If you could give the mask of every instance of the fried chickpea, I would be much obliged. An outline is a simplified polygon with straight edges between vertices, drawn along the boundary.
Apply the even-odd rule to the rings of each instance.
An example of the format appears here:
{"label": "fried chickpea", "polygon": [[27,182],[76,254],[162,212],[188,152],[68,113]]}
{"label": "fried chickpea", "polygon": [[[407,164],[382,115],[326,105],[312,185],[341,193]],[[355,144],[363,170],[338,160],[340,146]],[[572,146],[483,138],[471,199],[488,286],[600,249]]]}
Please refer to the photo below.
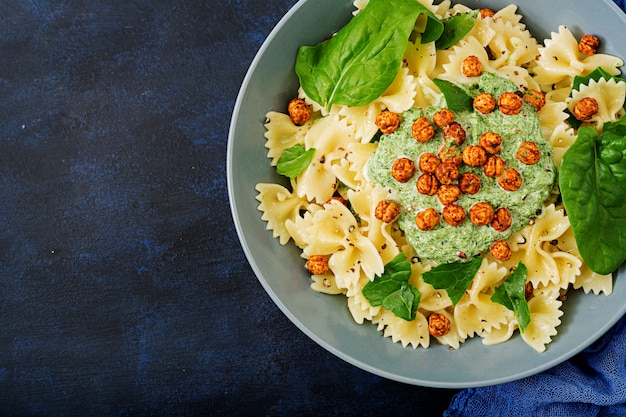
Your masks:
{"label": "fried chickpea", "polygon": [[458,148],[454,147],[447,147],[443,146],[440,150],[438,154],[440,159],[441,159],[442,163],[450,163],[458,167],[462,164],[462,158],[461,153]]}
{"label": "fried chickpea", "polygon": [[476,174],[472,172],[467,172],[462,174],[459,180],[459,185],[460,191],[466,194],[474,195],[480,190],[481,186],[481,182],[480,177]]}
{"label": "fried chickpea", "polygon": [[506,115],[514,115],[519,114],[522,108],[523,101],[521,97],[515,93],[511,92],[505,92],[499,97],[498,102],[498,106],[501,112]]}
{"label": "fried chickpea", "polygon": [[532,142],[525,141],[521,142],[515,155],[518,160],[524,164],[529,165],[534,165],[540,160],[541,156],[541,152],[538,147],[536,143]]}
{"label": "fried chickpea", "polygon": [[498,156],[489,156],[483,168],[484,174],[488,177],[494,178],[500,176],[504,170],[505,165],[503,160]]}
{"label": "fried chickpea", "polygon": [[456,227],[458,226],[465,220],[466,216],[465,210],[460,206],[455,204],[445,205],[442,212],[442,216],[445,222],[451,226]]}
{"label": "fried chickpea", "polygon": [[295,125],[300,126],[307,122],[310,118],[312,113],[310,108],[303,99],[297,98],[293,98],[288,104],[288,112],[291,119]]}
{"label": "fried chickpea", "polygon": [[436,210],[432,208],[429,208],[425,210],[420,212],[416,216],[416,224],[419,229],[425,231],[433,230],[440,222],[440,217]]}
{"label": "fried chickpea", "polygon": [[503,139],[499,134],[489,131],[482,135],[479,139],[479,143],[488,154],[494,155],[500,152]]}
{"label": "fried chickpea", "polygon": [[451,142],[457,146],[461,146],[465,142],[466,138],[466,133],[462,126],[457,122],[453,122],[444,128],[444,139],[447,142]]}
{"label": "fried chickpea", "polygon": [[450,320],[444,315],[439,313],[431,313],[428,318],[428,329],[430,334],[434,337],[440,337],[444,336],[449,333],[451,326]]}
{"label": "fried chickpea", "polygon": [[314,275],[323,275],[327,273],[329,269],[328,259],[323,255],[311,255],[306,262],[306,266],[310,273]]}
{"label": "fried chickpea", "polygon": [[399,126],[400,122],[400,116],[396,113],[392,112],[388,110],[384,110],[376,117],[375,124],[380,130],[383,134],[389,134],[395,132]]}
{"label": "fried chickpea", "polygon": [[538,90],[533,89],[526,92],[523,97],[523,100],[532,106],[538,111],[542,109],[546,103],[546,99],[544,93]]}
{"label": "fried chickpea", "polygon": [[492,17],[495,15],[495,12],[492,10],[488,8],[481,8],[480,11],[480,15],[482,19],[484,19]]}
{"label": "fried chickpea", "polygon": [[534,290],[532,282],[531,283],[530,281],[526,283],[524,288],[525,290],[525,298],[527,301],[531,299],[529,298],[532,298]]}
{"label": "fried chickpea", "polygon": [[462,153],[462,159],[465,164],[472,167],[484,166],[487,160],[487,155],[485,149],[481,146],[474,145],[470,145],[465,147]]}
{"label": "fried chickpea", "polygon": [[440,111],[436,112],[433,116],[433,121],[436,126],[442,128],[449,125],[455,121],[455,117],[453,112],[446,108],[442,108]]}
{"label": "fried chickpea", "polygon": [[431,174],[435,173],[437,166],[441,165],[441,160],[435,154],[431,153],[423,153],[419,159],[419,167],[422,172]]}
{"label": "fried chickpea", "polygon": [[582,54],[590,56],[595,54],[600,44],[599,40],[596,36],[589,34],[585,34],[581,39],[578,45],[578,49]]}
{"label": "fried chickpea", "polygon": [[493,221],[494,213],[494,209],[489,203],[485,202],[478,202],[471,207],[469,211],[469,216],[470,220],[474,225],[478,226],[482,226],[489,225]]}
{"label": "fried chickpea", "polygon": [[344,198],[338,195],[336,195],[332,197],[325,203],[328,204],[332,202],[332,201],[336,201],[347,207],[349,206],[348,201]]}
{"label": "fried chickpea", "polygon": [[417,186],[417,191],[421,194],[430,196],[435,195],[438,191],[439,187],[439,183],[435,175],[426,173],[420,176],[417,181],[416,188]]}
{"label": "fried chickpea", "polygon": [[499,232],[503,232],[510,228],[512,221],[512,217],[510,211],[504,207],[500,207],[495,211],[493,219],[491,225],[493,229]]}
{"label": "fried chickpea", "polygon": [[521,187],[523,180],[522,176],[518,171],[513,168],[508,168],[503,171],[502,175],[498,178],[497,182],[504,190],[509,191],[517,191]]}
{"label": "fried chickpea", "polygon": [[413,138],[419,142],[423,143],[427,142],[434,137],[435,133],[435,129],[430,122],[426,117],[421,117],[415,121],[412,126],[412,134]]}
{"label": "fried chickpea", "polygon": [[400,211],[400,207],[394,202],[390,201],[382,200],[377,205],[375,209],[375,217],[385,223],[391,223],[399,215]]}
{"label": "fried chickpea", "polygon": [[446,162],[441,164],[437,167],[435,175],[441,184],[448,185],[454,183],[459,177],[459,171],[457,166],[452,163]]}
{"label": "fried chickpea", "polygon": [[408,182],[415,174],[416,170],[414,162],[410,159],[403,157],[397,159],[392,166],[392,175],[395,180],[399,182],[404,183]]}
{"label": "fried chickpea", "polygon": [[506,261],[510,259],[512,254],[512,251],[506,241],[497,241],[493,243],[490,249],[490,254],[496,259],[502,261]]}
{"label": "fried chickpea", "polygon": [[438,198],[443,206],[448,205],[453,203],[457,201],[461,196],[461,192],[460,188],[456,185],[442,185],[437,192]]}
{"label": "fried chickpea", "polygon": [[496,100],[491,94],[487,93],[480,93],[474,98],[473,103],[474,108],[478,111],[483,114],[489,114],[495,109],[496,105]]}
{"label": "fried chickpea", "polygon": [[469,78],[473,77],[477,77],[481,75],[483,71],[482,65],[477,57],[473,55],[470,55],[463,60],[462,67],[462,72],[464,76]]}
{"label": "fried chickpea", "polygon": [[598,102],[592,97],[585,97],[578,102],[575,106],[573,110],[574,115],[578,120],[583,121],[588,121],[597,113],[599,109]]}

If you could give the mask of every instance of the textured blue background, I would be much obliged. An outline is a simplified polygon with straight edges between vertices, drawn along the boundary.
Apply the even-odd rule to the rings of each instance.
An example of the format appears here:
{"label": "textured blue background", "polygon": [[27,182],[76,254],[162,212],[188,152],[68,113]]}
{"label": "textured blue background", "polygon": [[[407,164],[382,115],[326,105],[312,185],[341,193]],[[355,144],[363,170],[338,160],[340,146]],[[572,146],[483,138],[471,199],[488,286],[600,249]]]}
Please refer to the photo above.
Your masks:
{"label": "textured blue background", "polygon": [[245,71],[268,33],[296,0],[165,1],[3,0],[0,25],[0,416],[73,416],[314,415],[441,415],[454,392],[409,386],[368,374],[331,355],[304,336],[271,302],[249,268],[235,234],[228,205],[225,174],[227,134],[232,108]]}
{"label": "textured blue background", "polygon": [[393,410],[414,415],[440,415],[453,392],[410,387],[373,376],[334,357],[304,336],[271,302],[248,266],[235,234],[228,204],[225,174],[227,133],[233,105],[245,72],[265,37],[296,0],[170,1],[4,0],[0,22],[0,415],[70,416],[107,415],[368,415]]}

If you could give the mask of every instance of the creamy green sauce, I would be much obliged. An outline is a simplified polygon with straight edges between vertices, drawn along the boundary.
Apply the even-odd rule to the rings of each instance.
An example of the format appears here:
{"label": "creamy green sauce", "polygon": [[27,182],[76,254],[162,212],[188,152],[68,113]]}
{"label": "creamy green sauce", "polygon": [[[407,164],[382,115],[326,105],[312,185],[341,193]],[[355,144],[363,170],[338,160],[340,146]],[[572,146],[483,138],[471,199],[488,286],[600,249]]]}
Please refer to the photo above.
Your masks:
{"label": "creamy green sauce", "polygon": [[[446,105],[424,109],[415,108],[403,113],[401,124],[396,132],[381,137],[378,146],[366,167],[366,175],[370,181],[390,189],[401,206],[401,213],[398,222],[408,241],[415,249],[417,256],[443,263],[467,260],[488,250],[495,241],[505,239],[523,227],[542,210],[543,204],[549,197],[555,185],[557,171],[551,156],[552,146],[542,137],[540,121],[533,107],[524,102],[522,110],[518,115],[504,115],[497,108],[486,116],[477,111],[467,112],[455,112],[455,120],[461,124],[466,132],[466,140],[460,150],[469,145],[478,145],[480,136],[489,131],[498,133],[503,139],[499,156],[505,161],[505,168],[514,167],[523,177],[522,187],[516,191],[507,191],[499,186],[496,178],[486,177],[482,167],[471,167],[464,164],[459,168],[460,173],[474,171],[481,179],[481,190],[474,195],[463,194],[456,203],[465,209],[467,217],[459,226],[454,227],[441,220],[434,230],[423,231],[418,228],[415,221],[416,213],[432,207],[441,215],[443,206],[436,195],[430,196],[419,194],[415,185],[421,173],[419,169],[419,156],[426,152],[437,154],[444,141],[442,129],[436,128],[436,136],[426,143],[417,142],[410,133],[413,121],[425,115],[432,123],[432,115]],[[490,226],[476,226],[469,219],[469,210],[476,202],[489,202],[495,208],[506,207],[512,213],[512,226],[504,232],[498,232]],[[489,92],[496,100],[505,91],[517,91],[518,87],[506,79],[490,73],[484,73],[475,84],[462,86],[472,98],[482,92]],[[417,170],[412,179],[405,183],[399,183],[391,176],[391,168],[395,160],[401,157],[406,157],[414,160]],[[529,141],[537,144],[542,154],[539,162],[533,165],[524,165],[514,156],[522,141]]]}

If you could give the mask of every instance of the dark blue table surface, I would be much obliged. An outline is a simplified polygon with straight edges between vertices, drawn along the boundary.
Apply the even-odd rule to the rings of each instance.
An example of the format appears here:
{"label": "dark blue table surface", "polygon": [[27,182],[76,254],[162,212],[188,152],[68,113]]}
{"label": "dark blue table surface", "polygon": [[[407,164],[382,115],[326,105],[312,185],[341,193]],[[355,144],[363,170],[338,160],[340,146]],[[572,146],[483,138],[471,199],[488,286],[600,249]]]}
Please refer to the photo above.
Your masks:
{"label": "dark blue table surface", "polygon": [[307,338],[274,305],[253,274],[238,243],[228,204],[225,173],[228,127],[237,92],[250,62],[270,30],[296,1],[292,0],[166,1],[3,0],[0,18],[0,385],[0,416],[37,416],[350,415],[441,415],[455,391],[408,386],[374,376],[338,359]]}

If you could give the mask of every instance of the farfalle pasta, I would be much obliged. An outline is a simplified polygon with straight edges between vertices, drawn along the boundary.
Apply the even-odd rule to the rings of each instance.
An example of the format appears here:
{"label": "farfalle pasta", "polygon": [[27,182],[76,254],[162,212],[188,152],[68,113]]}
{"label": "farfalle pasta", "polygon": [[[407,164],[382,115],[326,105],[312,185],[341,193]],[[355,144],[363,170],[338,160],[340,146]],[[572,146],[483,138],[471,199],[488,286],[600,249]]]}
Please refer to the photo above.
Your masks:
{"label": "farfalle pasta", "polygon": [[[504,240],[511,251],[509,259],[499,259],[488,251],[480,254],[482,262],[470,285],[458,300],[453,300],[445,290],[435,288],[422,277],[438,265],[436,260],[419,257],[397,221],[384,222],[377,213],[381,201],[393,200],[393,191],[370,180],[366,167],[378,147],[379,126],[376,118],[384,112],[403,113],[416,108],[423,109],[439,105],[444,97],[434,79],[443,79],[458,85],[472,84],[474,79],[463,74],[463,62],[468,57],[477,57],[483,71],[507,78],[522,91],[542,91],[546,101],[539,106],[540,134],[551,147],[550,156],[555,167],[559,167],[564,154],[576,140],[576,130],[568,121],[574,105],[584,97],[594,97],[602,108],[582,124],[600,129],[604,123],[612,122],[623,116],[626,96],[626,82],[618,79],[591,80],[572,92],[574,77],[587,75],[599,67],[611,75],[619,75],[623,60],[600,52],[590,56],[578,52],[578,41],[566,26],[562,26],[541,44],[528,32],[514,4],[492,14],[476,14],[476,23],[468,33],[449,48],[438,50],[434,42],[422,43],[419,30],[408,40],[401,67],[394,80],[380,97],[365,106],[325,105],[311,100],[301,87],[295,94],[312,109],[311,119],[298,127],[285,114],[269,110],[266,123],[267,155],[274,167],[284,150],[295,145],[316,150],[310,164],[290,182],[291,189],[278,184],[257,184],[259,207],[268,228],[283,246],[291,240],[301,249],[304,264],[313,256],[322,256],[327,262],[327,268],[311,277],[311,288],[316,292],[346,297],[347,308],[357,324],[372,322],[384,336],[404,346],[429,348],[432,341],[458,350],[467,339],[478,338],[486,345],[503,343],[515,336],[519,324],[513,310],[493,301],[494,293],[522,262],[527,268],[527,302],[531,319],[521,337],[530,347],[541,353],[558,334],[564,296],[568,290],[580,289],[587,293],[610,295],[613,276],[594,273],[582,261],[569,220],[555,190],[532,219]],[[403,319],[384,306],[371,304],[363,293],[363,288],[383,273],[386,267],[399,253],[411,262],[409,282],[421,294],[414,320]],[[421,3],[440,19],[474,11],[446,0],[436,5],[430,0]],[[429,330],[431,316],[447,322],[446,333],[434,334]],[[355,16],[367,7],[369,0],[354,0]],[[423,30],[427,21],[418,19],[416,28]]]}

